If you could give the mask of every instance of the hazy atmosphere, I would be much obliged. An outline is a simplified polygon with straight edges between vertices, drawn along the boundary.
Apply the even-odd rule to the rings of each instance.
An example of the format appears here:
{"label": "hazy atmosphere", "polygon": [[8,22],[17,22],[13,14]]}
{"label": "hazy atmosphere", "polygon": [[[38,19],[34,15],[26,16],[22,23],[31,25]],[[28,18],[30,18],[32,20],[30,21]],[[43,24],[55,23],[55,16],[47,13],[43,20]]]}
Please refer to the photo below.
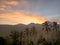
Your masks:
{"label": "hazy atmosphere", "polygon": [[60,45],[60,0],[0,0],[0,45]]}
{"label": "hazy atmosphere", "polygon": [[51,21],[55,21],[59,23],[60,23],[60,18],[59,20],[60,16],[60,0],[0,0],[0,24],[16,24],[21,23],[25,24],[34,23],[40,23],[40,24],[46,21],[47,20]]}

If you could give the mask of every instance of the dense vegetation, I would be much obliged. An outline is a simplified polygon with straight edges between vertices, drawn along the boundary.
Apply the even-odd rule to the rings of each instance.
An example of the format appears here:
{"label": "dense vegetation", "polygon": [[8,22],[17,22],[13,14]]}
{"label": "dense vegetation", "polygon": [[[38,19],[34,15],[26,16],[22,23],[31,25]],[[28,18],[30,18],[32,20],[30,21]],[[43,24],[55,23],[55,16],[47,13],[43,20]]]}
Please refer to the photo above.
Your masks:
{"label": "dense vegetation", "polygon": [[28,26],[25,30],[18,32],[20,31],[14,30],[16,31],[11,31],[11,34],[10,32],[9,36],[4,37],[0,36],[0,45],[60,45],[60,35],[59,24],[58,26],[57,22],[53,22],[53,24],[51,25],[48,24],[48,22],[46,22],[42,24],[43,26],[43,31],[42,29],[43,33],[38,33],[34,26],[32,28],[28,28]]}

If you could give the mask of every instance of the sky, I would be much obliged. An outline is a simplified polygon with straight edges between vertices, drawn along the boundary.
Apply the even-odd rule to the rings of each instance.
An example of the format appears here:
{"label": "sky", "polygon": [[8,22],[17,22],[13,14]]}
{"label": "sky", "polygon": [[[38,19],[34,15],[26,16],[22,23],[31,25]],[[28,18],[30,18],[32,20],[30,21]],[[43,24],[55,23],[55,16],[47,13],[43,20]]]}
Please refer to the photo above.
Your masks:
{"label": "sky", "polygon": [[14,24],[12,25],[20,23],[24,24],[35,23],[39,23],[40,24],[46,21],[55,21],[59,23],[60,23],[60,0],[0,0],[0,24]]}

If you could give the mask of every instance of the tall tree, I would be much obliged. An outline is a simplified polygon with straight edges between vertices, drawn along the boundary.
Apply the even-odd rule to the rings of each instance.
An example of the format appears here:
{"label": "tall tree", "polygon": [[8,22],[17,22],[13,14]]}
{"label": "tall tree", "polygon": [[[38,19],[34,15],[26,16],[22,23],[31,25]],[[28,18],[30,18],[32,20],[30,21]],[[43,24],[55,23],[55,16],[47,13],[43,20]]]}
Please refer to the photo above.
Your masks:
{"label": "tall tree", "polygon": [[48,33],[49,27],[48,29],[49,24],[48,26],[48,21],[44,22],[46,23],[42,23],[44,24],[44,28]]}
{"label": "tall tree", "polygon": [[17,31],[12,31],[10,35],[10,37],[11,37],[13,41],[13,45],[18,45],[17,42],[18,44],[19,32]]}
{"label": "tall tree", "polygon": [[29,45],[30,41],[30,33],[29,28],[26,28],[26,37],[27,35],[26,39],[27,37],[26,42],[27,40],[27,45]]}
{"label": "tall tree", "polygon": [[53,22],[54,31],[55,29],[57,31],[59,27],[58,28],[57,22]]}

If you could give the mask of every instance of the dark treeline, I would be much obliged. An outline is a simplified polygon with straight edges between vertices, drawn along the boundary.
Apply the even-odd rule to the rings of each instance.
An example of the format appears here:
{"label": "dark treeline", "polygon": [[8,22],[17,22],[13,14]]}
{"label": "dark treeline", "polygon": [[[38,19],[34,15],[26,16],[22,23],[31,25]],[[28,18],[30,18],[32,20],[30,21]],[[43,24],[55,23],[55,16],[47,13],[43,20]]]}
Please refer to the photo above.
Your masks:
{"label": "dark treeline", "polygon": [[34,25],[32,28],[28,28],[28,26],[25,30],[21,31],[16,31],[18,30],[12,31],[10,32],[9,36],[5,37],[0,36],[0,45],[60,45],[60,32],[59,27],[57,23],[58,22],[53,22],[53,24],[51,25],[47,23],[49,22],[46,22],[42,24],[43,26],[43,28],[41,32],[43,33],[39,33],[39,30],[38,32]]}

